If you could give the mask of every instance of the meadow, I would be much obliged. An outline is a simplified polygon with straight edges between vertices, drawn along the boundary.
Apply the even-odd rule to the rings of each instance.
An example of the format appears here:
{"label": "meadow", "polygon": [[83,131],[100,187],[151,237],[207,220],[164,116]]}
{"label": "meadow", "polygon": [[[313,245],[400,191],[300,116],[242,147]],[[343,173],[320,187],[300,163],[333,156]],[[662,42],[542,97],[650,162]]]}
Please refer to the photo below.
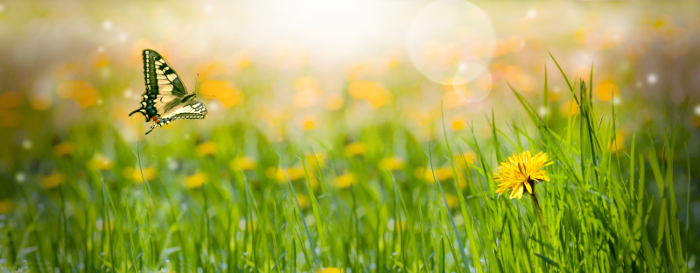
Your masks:
{"label": "meadow", "polygon": [[[92,1],[0,1],[0,79],[0,272],[670,272],[698,272],[700,201],[700,98],[697,94],[700,49],[700,22],[696,13],[700,2],[524,2],[440,0],[430,1],[281,1],[269,6],[265,1],[96,2]],[[205,120],[177,120],[146,135],[151,123],[130,112],[138,108],[145,83],[141,53],[147,47],[160,53],[208,110]],[[526,163],[519,154],[535,156]]]}
{"label": "meadow", "polygon": [[[529,101],[514,89],[507,91],[522,104],[522,116],[500,123],[492,112],[464,124],[466,130],[447,130],[459,124],[445,122],[442,107],[434,138],[420,142],[404,125],[388,122],[362,128],[356,136],[340,135],[327,141],[270,140],[255,125],[244,122],[214,127],[206,140],[195,131],[165,145],[158,145],[158,135],[180,129],[157,129],[154,134],[130,145],[108,126],[99,122],[73,127],[65,141],[57,142],[38,156],[52,159],[54,171],[38,179],[31,172],[45,164],[17,154],[16,170],[27,170],[7,190],[19,193],[2,206],[14,208],[0,218],[1,267],[3,272],[464,272],[610,272],[614,271],[689,272],[689,256],[697,254],[697,239],[690,233],[692,222],[679,220],[679,207],[689,206],[690,195],[678,196],[676,187],[690,187],[690,163],[686,140],[681,139],[678,125],[656,132],[638,129],[625,144],[616,134],[620,122],[614,104],[593,105],[594,68],[587,78],[568,78],[557,66],[546,73],[538,101]],[[544,167],[551,180],[537,184],[535,192],[542,210],[539,216],[530,195],[517,199],[495,193],[497,165],[513,154],[527,151],[547,153],[554,164]],[[533,105],[549,106],[548,77],[559,76],[567,83],[570,115],[541,115]],[[474,129],[478,123],[485,123],[491,135],[477,137]],[[108,145],[115,157],[107,157],[92,149]]]}

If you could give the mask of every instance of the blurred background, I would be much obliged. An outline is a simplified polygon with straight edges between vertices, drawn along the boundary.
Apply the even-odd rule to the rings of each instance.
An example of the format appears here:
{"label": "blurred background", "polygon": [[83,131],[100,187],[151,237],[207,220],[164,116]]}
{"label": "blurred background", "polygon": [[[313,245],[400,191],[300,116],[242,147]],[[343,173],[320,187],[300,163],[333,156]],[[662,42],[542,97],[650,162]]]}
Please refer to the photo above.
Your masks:
{"label": "blurred background", "polygon": [[[687,146],[692,162],[698,162],[700,117],[700,31],[699,2],[588,2],[554,1],[550,2],[462,1],[457,0],[409,1],[0,1],[0,169],[5,189],[17,182],[36,181],[48,189],[70,179],[84,179],[90,169],[111,170],[107,180],[142,179],[132,173],[137,141],[143,149],[144,164],[150,171],[179,181],[198,173],[197,158],[214,155],[226,164],[234,157],[246,155],[235,164],[266,161],[260,145],[277,149],[325,150],[359,141],[372,142],[372,133],[382,145],[350,147],[379,159],[388,156],[409,157],[403,141],[408,139],[424,146],[442,136],[441,101],[444,107],[444,120],[449,136],[466,148],[465,139],[491,137],[487,115],[506,133],[510,125],[528,119],[506,81],[554,124],[565,124],[569,115],[576,114],[569,89],[549,54],[556,59],[572,83],[581,76],[587,83],[593,68],[593,98],[596,113],[610,117],[614,106],[619,128],[615,150],[625,151],[634,132],[650,132],[662,142],[664,131],[680,126],[679,143]],[[138,108],[144,85],[141,51],[149,47],[161,53],[187,85],[210,110],[205,120],[180,120],[144,136],[151,124],[129,113]],[[387,124],[402,130],[385,135],[378,128]],[[0,200],[14,198],[16,190],[0,191]],[[544,107],[544,76],[548,78],[548,107]],[[9,200],[0,207],[5,212],[13,210]],[[685,196],[685,186],[677,187],[679,195]],[[700,206],[694,205],[693,215],[700,215]],[[237,140],[226,143],[226,135]],[[696,182],[690,190],[699,191]]]}

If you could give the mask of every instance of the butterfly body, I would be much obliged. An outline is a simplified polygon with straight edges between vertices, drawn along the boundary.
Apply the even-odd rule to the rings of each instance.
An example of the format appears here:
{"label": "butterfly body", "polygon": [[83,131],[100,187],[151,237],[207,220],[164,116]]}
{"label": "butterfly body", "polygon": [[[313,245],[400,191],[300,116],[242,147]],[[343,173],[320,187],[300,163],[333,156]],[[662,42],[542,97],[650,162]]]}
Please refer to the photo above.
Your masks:
{"label": "butterfly body", "polygon": [[162,56],[153,50],[147,49],[142,52],[144,67],[144,78],[146,86],[146,90],[142,96],[141,107],[128,115],[130,116],[137,112],[143,114],[147,122],[153,121],[154,123],[146,134],[150,133],[156,126],[160,127],[167,124],[176,119],[202,119],[207,115],[207,110],[204,104],[195,100],[196,94],[188,92],[175,71],[170,67]]}

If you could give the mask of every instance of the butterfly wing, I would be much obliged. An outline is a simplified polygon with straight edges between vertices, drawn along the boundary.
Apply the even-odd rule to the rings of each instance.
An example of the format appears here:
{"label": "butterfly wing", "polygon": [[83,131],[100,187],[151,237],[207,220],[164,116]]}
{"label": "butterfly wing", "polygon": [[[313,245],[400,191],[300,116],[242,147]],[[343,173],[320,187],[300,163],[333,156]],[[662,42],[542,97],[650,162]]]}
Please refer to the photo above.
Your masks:
{"label": "butterfly wing", "polygon": [[146,135],[150,133],[156,126],[162,126],[168,124],[172,121],[178,119],[203,119],[206,115],[208,111],[204,104],[198,101],[191,100],[183,106],[176,109],[167,115],[157,120],[157,122],[153,124],[148,132],[146,132]]}
{"label": "butterfly wing", "polygon": [[203,119],[206,115],[208,113],[207,109],[204,104],[198,101],[192,100],[182,107],[179,108],[168,115],[162,118],[170,121],[178,119]]}
{"label": "butterfly wing", "polygon": [[195,94],[189,94],[187,90],[176,73],[159,53],[149,49],[145,49],[142,53],[143,59],[144,78],[146,86],[146,90],[142,96],[141,107],[129,114],[131,115],[138,112],[144,115],[147,122],[153,120],[154,117],[167,115],[176,110],[178,106],[191,100]]}

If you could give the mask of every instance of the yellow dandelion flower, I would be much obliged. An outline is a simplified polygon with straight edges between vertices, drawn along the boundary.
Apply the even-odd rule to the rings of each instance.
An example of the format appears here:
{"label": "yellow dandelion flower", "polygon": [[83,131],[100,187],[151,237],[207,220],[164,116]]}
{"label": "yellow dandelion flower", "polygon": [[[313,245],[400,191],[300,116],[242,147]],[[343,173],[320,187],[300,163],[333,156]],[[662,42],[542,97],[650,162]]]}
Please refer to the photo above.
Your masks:
{"label": "yellow dandelion flower", "polygon": [[550,179],[542,168],[553,163],[548,161],[548,154],[540,152],[532,158],[530,150],[525,152],[511,156],[506,162],[502,162],[499,168],[499,173],[495,176],[493,180],[499,182],[496,192],[501,194],[510,188],[510,199],[517,197],[519,200],[522,196],[525,188],[529,194],[534,195],[534,188],[535,182],[549,181]]}
{"label": "yellow dandelion flower", "polygon": [[188,176],[185,180],[183,184],[184,187],[188,189],[198,188],[200,187],[208,181],[208,177],[206,174],[202,173],[196,173],[196,174]]}
{"label": "yellow dandelion flower", "polygon": [[603,101],[609,101],[618,96],[620,92],[620,88],[616,85],[610,80],[603,80],[597,87],[595,91],[595,94],[597,98]]}
{"label": "yellow dandelion flower", "polygon": [[449,208],[452,209],[456,208],[459,204],[459,200],[456,195],[450,194],[445,194],[445,201],[446,201]]}
{"label": "yellow dandelion flower", "polygon": [[7,214],[11,213],[13,209],[14,206],[12,201],[8,199],[9,200],[0,200],[0,215]]}
{"label": "yellow dandelion flower", "polygon": [[236,170],[240,169],[243,170],[250,170],[254,168],[257,164],[257,163],[253,158],[245,156],[241,157],[235,158],[231,161],[230,165],[231,169]]}
{"label": "yellow dandelion flower", "polygon": [[114,164],[114,163],[111,158],[109,158],[99,154],[96,154],[94,157],[89,160],[87,164],[89,169],[92,170],[96,170],[94,169],[101,170],[101,171],[111,169],[111,168]]}
{"label": "yellow dandelion flower", "polygon": [[123,169],[123,176],[128,179],[132,179],[134,182],[139,183],[143,183],[144,181],[143,176],[145,176],[148,181],[150,181],[155,178],[155,169],[151,167],[149,167],[143,168],[143,174],[141,173],[141,169],[139,168],[127,167]]}
{"label": "yellow dandelion flower", "polygon": [[53,147],[53,151],[55,155],[59,157],[64,156],[70,156],[74,154],[75,147],[74,144],[68,141],[58,143]]}
{"label": "yellow dandelion flower", "polygon": [[454,161],[457,166],[463,169],[471,164],[474,164],[476,159],[476,155],[475,153],[471,151],[466,151],[468,152],[459,153],[455,153],[454,157],[453,158]]}
{"label": "yellow dandelion flower", "polygon": [[316,273],[340,273],[344,272],[343,270],[338,268],[332,267],[325,267],[327,268],[322,268],[317,270]]}
{"label": "yellow dandelion flower", "polygon": [[307,195],[303,194],[297,194],[297,196],[296,197],[300,207],[303,209],[308,207],[310,203],[310,199]]}
{"label": "yellow dandelion flower", "polygon": [[402,158],[396,157],[388,157],[381,160],[380,161],[378,165],[381,170],[383,171],[388,169],[394,171],[392,170],[397,170],[402,169],[405,164],[405,163]]}
{"label": "yellow dandelion flower", "polygon": [[316,128],[316,118],[313,116],[307,116],[303,118],[302,123],[302,128],[307,131],[308,131],[312,130]]}
{"label": "yellow dandelion flower", "polygon": [[[282,184],[287,182],[287,174],[288,174],[291,181],[299,180],[305,176],[304,171],[300,166],[294,166],[296,167],[291,167],[287,169],[287,173],[286,174],[284,169],[276,168],[272,167],[267,169],[266,173],[269,178],[275,178],[278,183]],[[277,170],[275,173],[275,168]]]}
{"label": "yellow dandelion flower", "polygon": [[41,181],[41,187],[45,189],[50,189],[58,187],[60,183],[61,185],[65,180],[65,176],[61,173],[55,173],[44,177]]}
{"label": "yellow dandelion flower", "polygon": [[358,141],[359,142],[354,142],[347,145],[344,149],[345,154],[349,157],[360,156],[364,156],[366,153],[366,144],[362,142]]}
{"label": "yellow dandelion flower", "polygon": [[350,186],[357,181],[356,176],[356,175],[352,173],[347,173],[337,177],[334,182],[334,185],[338,188],[346,188]]}
{"label": "yellow dandelion flower", "polygon": [[209,142],[204,142],[200,144],[196,147],[196,153],[200,156],[212,156],[216,155],[218,149],[218,145],[214,142],[208,141]]}
{"label": "yellow dandelion flower", "polygon": [[311,167],[315,169],[317,167],[317,163],[320,165],[324,164],[326,160],[326,156],[324,153],[320,152],[316,152],[314,153],[310,153],[306,155],[304,159],[306,164]]}

